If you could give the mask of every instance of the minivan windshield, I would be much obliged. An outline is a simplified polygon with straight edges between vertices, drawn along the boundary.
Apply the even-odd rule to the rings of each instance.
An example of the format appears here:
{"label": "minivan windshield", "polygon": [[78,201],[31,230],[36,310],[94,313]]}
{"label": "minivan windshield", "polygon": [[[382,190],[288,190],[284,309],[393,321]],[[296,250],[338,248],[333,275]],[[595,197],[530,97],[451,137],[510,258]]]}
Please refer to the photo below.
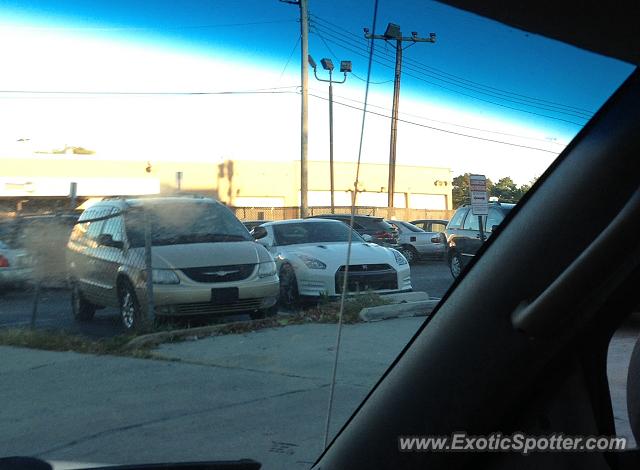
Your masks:
{"label": "minivan windshield", "polygon": [[125,229],[129,243],[132,248],[143,247],[145,238],[144,227],[145,213],[150,223],[152,244],[155,246],[198,243],[209,243],[233,241],[250,241],[251,238],[246,228],[226,209],[215,204],[201,203],[194,204],[173,203],[169,204],[153,205],[142,208],[134,208],[125,214]]}

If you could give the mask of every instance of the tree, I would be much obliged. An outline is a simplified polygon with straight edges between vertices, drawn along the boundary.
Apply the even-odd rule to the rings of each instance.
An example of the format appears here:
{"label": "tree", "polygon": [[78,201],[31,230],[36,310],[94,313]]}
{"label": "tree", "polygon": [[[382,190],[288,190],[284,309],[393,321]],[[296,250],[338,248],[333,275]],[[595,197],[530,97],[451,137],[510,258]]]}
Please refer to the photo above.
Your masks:
{"label": "tree", "polygon": [[499,201],[504,202],[510,203],[514,203],[518,201],[522,195],[517,185],[513,181],[510,177],[503,177],[493,186],[489,192],[489,196],[497,197]]}
{"label": "tree", "polygon": [[454,177],[452,183],[452,194],[453,208],[456,208],[463,204],[469,200],[469,173],[465,173],[465,174]]}
{"label": "tree", "polygon": [[[489,179],[487,179],[487,189],[489,197],[497,197],[500,202],[511,203],[517,203],[531,187],[536,181],[538,177],[533,178],[530,183],[519,186],[509,177],[502,177],[495,184]],[[452,196],[454,209],[465,203],[469,203],[469,179],[470,173],[466,173],[453,178],[452,184]]]}

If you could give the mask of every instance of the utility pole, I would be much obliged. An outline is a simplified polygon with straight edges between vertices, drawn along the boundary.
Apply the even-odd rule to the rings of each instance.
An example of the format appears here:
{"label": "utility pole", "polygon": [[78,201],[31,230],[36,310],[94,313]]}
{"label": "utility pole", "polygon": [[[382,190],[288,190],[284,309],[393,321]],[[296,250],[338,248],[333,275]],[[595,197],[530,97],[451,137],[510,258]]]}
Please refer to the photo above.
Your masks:
{"label": "utility pole", "polygon": [[333,83],[341,84],[345,82],[347,77],[347,73],[352,71],[352,65],[351,61],[341,61],[340,66],[340,70],[344,75],[343,80],[339,81],[333,80],[332,75],[334,68],[332,61],[328,58],[323,58],[321,61],[322,67],[329,72],[329,80],[319,78],[317,74],[317,65],[311,55],[308,56],[309,65],[313,68],[315,78],[320,81],[329,83],[329,141],[330,185],[330,195],[331,213],[335,213],[334,188],[334,169],[333,146]]}
{"label": "utility pole", "polygon": [[436,43],[436,34],[431,32],[428,38],[419,38],[417,32],[412,32],[411,37],[403,37],[399,26],[393,23],[389,23],[385,32],[383,35],[370,34],[368,28],[364,28],[364,34],[366,39],[382,39],[386,41],[392,40],[396,40],[396,55],[392,112],[389,160],[388,193],[388,207],[394,207],[395,179],[396,152],[397,134],[397,126],[399,102],[402,61],[403,42],[410,42],[409,46],[419,42],[423,42]]}
{"label": "utility pole", "polygon": [[307,164],[308,142],[308,72],[307,68],[308,46],[308,0],[280,0],[281,2],[299,5],[300,15],[301,43],[301,137],[300,174],[300,217],[303,218],[307,216],[308,210],[308,177]]}

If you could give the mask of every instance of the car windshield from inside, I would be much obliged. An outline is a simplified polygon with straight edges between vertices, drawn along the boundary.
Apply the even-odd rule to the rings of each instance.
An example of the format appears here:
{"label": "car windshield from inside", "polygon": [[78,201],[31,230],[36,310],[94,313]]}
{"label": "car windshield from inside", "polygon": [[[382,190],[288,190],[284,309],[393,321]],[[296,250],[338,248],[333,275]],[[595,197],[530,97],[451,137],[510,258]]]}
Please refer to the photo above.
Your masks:
{"label": "car windshield from inside", "polygon": [[250,241],[251,237],[245,227],[225,208],[216,204],[206,203],[170,203],[166,204],[151,204],[133,208],[125,213],[125,228],[130,247],[135,248],[145,246],[145,237],[144,228],[145,216],[150,224],[151,239],[154,246],[202,243],[212,243],[234,241]]}
{"label": "car windshield from inside", "polygon": [[[276,224],[272,225],[275,239],[277,245],[281,246],[312,243],[345,243],[349,241],[349,234],[350,230],[348,226],[342,223],[330,223],[306,221],[307,222],[287,223]],[[354,231],[351,231],[351,238],[353,243],[364,242],[361,236]]]}
{"label": "car windshield from inside", "polygon": [[[499,248],[530,195],[547,182],[556,160],[633,71],[635,66],[433,1],[213,0],[152,1],[6,0],[0,2],[0,62],[0,298],[0,386],[7,396],[1,413],[0,456],[25,455],[55,461],[107,464],[254,459],[266,469],[308,469],[401,354],[418,331],[437,326],[438,305],[460,289],[483,305],[484,292],[475,292],[469,275]],[[59,216],[81,215],[69,237],[72,221],[58,235],[34,218]],[[16,229],[31,216],[35,223],[24,231]],[[507,12],[522,2],[500,2]],[[473,192],[486,204],[471,207]],[[18,232],[35,243],[22,244]],[[506,279],[495,271],[495,285]]]}

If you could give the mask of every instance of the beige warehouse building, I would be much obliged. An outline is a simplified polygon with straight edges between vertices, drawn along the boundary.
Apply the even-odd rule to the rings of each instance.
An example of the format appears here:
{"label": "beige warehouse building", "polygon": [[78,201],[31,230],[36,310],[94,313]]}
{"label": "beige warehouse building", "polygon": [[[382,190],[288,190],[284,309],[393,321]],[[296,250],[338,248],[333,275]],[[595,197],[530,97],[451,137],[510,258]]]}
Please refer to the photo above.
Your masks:
{"label": "beige warehouse building", "polygon": [[[71,182],[76,183],[78,197],[83,198],[119,195],[172,194],[176,192],[199,193],[214,197],[230,205],[249,207],[285,207],[298,206],[300,202],[300,162],[274,162],[238,160],[213,163],[202,162],[140,161],[110,159],[94,155],[54,154],[35,154],[31,157],[13,158],[0,157],[0,197],[6,201],[15,198],[68,198]],[[412,166],[397,166],[394,207],[433,210],[452,210],[452,172],[447,168]],[[387,207],[386,189],[388,177],[387,164],[361,164],[357,202],[358,206]],[[308,166],[309,182],[308,206],[330,206],[329,163],[322,161],[311,161]],[[355,163],[335,162],[335,206],[346,206],[350,204],[356,169]]]}

